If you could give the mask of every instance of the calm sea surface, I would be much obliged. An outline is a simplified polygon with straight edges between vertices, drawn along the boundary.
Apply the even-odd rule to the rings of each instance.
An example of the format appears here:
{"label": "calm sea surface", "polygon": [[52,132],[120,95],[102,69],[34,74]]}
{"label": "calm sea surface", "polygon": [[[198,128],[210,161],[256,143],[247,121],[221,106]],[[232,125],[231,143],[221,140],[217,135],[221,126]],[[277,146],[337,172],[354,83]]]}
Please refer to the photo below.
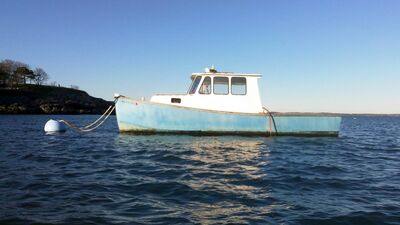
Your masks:
{"label": "calm sea surface", "polygon": [[55,135],[46,135],[43,131],[44,124],[49,118],[64,119],[83,125],[95,120],[98,116],[10,116],[0,115],[0,224],[226,224],[400,224],[400,117],[344,117],[339,138],[276,137],[272,138],[227,136],[130,135],[118,133],[115,116],[108,120],[104,125],[94,132],[81,134],[68,129],[66,133]]}

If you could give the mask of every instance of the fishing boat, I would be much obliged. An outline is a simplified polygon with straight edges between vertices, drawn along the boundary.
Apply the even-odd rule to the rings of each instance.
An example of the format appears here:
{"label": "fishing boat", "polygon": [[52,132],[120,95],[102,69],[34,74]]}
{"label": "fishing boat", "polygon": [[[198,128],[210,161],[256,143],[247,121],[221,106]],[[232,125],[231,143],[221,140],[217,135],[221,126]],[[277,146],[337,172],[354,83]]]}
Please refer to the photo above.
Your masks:
{"label": "fishing boat", "polygon": [[142,99],[134,99],[120,95],[116,95],[116,114],[119,130],[123,132],[150,133],[180,133],[203,134],[228,134],[251,135],[300,135],[323,136],[338,136],[342,117],[332,116],[321,116],[297,114],[277,114],[269,112],[262,104],[259,91],[258,81],[263,77],[259,74],[236,73],[230,72],[219,72],[214,68],[206,68],[205,72],[193,73],[191,77],[192,82],[186,94],[159,94],[152,96],[149,101]]}

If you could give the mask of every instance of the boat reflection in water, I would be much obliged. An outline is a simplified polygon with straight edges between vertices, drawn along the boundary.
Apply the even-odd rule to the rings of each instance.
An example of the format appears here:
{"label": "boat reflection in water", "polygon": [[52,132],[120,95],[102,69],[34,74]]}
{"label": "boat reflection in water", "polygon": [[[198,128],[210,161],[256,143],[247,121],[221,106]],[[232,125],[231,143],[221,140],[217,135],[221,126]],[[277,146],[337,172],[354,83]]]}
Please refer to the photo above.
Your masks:
{"label": "boat reflection in water", "polygon": [[[270,153],[262,139],[251,138],[213,137],[215,138],[199,139],[185,146],[191,149],[197,153],[192,155],[188,159],[201,163],[203,166],[189,166],[190,172],[192,178],[184,182],[193,189],[202,192],[207,201],[201,202],[195,202],[189,206],[193,217],[202,223],[211,223],[216,222],[220,219],[227,223],[244,223],[253,220],[263,220],[265,215],[269,214],[274,206],[274,198],[272,198],[267,186],[263,185],[263,177],[267,176],[263,172],[262,167],[269,165],[268,157]],[[259,219],[253,216],[260,215]]]}
{"label": "boat reflection in water", "polygon": [[267,175],[264,168],[268,166],[270,153],[266,144],[270,139],[250,137],[216,136],[209,136],[205,137],[191,136],[144,135],[140,136],[125,134],[120,134],[115,142],[120,148],[127,151],[126,158],[117,159],[130,167],[125,173],[127,178],[131,178],[135,195],[140,195],[140,201],[135,204],[146,204],[149,210],[146,214],[153,212],[159,217],[184,217],[186,222],[207,223],[223,222],[227,223],[240,223],[251,221],[263,221],[273,208],[279,207],[271,194],[265,179]]}

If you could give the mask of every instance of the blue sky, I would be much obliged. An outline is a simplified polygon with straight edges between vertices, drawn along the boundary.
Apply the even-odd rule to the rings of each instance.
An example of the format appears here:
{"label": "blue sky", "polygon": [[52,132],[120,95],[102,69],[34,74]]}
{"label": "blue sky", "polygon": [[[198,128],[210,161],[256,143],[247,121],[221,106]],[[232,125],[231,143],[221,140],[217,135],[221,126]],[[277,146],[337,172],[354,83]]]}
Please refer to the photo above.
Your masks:
{"label": "blue sky", "polygon": [[36,1],[6,0],[1,2],[0,27],[0,60],[8,58],[28,63],[33,67],[43,67],[49,74],[52,80],[65,86],[76,85],[93,96],[111,99],[114,92],[133,97],[150,96],[157,93],[173,93],[186,92],[190,81],[189,77],[192,72],[200,72],[213,63],[218,70],[264,74],[260,84],[263,104],[274,111],[342,112],[351,113],[400,113],[400,1],[347,1],[343,0],[283,1],[157,1],[145,0],[92,1],[84,0],[66,1],[40,0]]}

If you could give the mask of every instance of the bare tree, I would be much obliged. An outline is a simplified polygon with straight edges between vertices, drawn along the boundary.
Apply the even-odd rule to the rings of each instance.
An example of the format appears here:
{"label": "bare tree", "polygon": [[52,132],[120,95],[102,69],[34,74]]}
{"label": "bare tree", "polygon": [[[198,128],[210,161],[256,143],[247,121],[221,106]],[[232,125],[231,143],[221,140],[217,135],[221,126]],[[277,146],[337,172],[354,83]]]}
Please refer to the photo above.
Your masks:
{"label": "bare tree", "polygon": [[1,64],[5,65],[8,69],[8,70],[9,73],[13,73],[18,67],[28,67],[26,68],[30,67],[26,64],[21,62],[8,59],[6,59],[1,61]]}
{"label": "bare tree", "polygon": [[9,73],[7,72],[7,68],[5,66],[1,61],[0,63],[0,86],[7,86],[7,82],[9,78]]}
{"label": "bare tree", "polygon": [[12,88],[16,85],[25,84],[29,81],[30,83],[34,83],[40,85],[45,83],[49,79],[49,75],[41,68],[37,67],[34,71],[30,69],[29,65],[21,62],[8,59],[0,61],[0,85]]}
{"label": "bare tree", "polygon": [[[30,74],[29,73],[29,67],[27,64],[20,62],[8,59],[7,59],[0,61],[2,75],[1,77],[7,86],[11,87],[11,88],[15,85],[19,84],[25,81],[26,81],[26,73]],[[22,68],[26,68],[28,70],[22,69]],[[17,72],[18,68],[20,68]]]}
{"label": "bare tree", "polygon": [[45,83],[49,78],[49,75],[41,68],[36,68],[34,71],[34,79],[33,79],[35,83],[36,84],[41,85]]}

